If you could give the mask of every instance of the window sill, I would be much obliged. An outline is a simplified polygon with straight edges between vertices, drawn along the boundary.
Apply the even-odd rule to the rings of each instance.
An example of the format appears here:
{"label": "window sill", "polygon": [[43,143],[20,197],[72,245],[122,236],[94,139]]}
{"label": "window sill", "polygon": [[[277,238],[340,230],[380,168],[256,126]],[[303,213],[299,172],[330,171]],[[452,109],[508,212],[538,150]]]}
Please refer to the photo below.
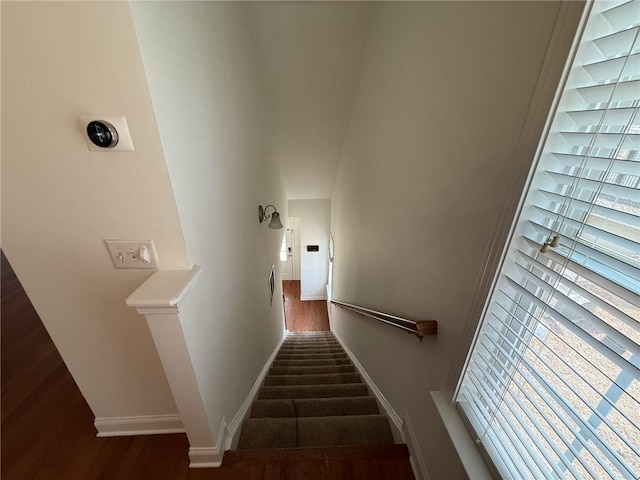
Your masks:
{"label": "window sill", "polygon": [[470,435],[458,413],[441,391],[431,391],[430,393],[435,405],[457,453],[469,478],[475,480],[493,480],[494,478],[485,462],[474,441]]}

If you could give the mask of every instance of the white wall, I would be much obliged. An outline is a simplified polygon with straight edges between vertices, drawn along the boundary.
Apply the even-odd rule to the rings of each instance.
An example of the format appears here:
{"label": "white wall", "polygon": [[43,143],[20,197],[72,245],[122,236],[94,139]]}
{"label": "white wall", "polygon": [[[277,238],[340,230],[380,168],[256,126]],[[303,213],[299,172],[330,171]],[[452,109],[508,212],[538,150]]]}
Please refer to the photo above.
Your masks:
{"label": "white wall", "polygon": [[[300,242],[301,300],[321,300],[326,299],[326,290],[328,266],[328,249],[331,213],[331,201],[327,199],[315,199],[311,200],[289,200],[288,205],[290,217],[301,217],[300,226]],[[319,252],[307,252],[307,245],[319,245]]]}
{"label": "white wall", "polygon": [[[279,253],[283,230],[273,230],[258,222],[258,205],[275,204],[285,220],[288,216],[278,167],[271,154],[269,114],[254,52],[254,47],[243,3],[191,2],[135,2],[131,6],[176,200],[190,258],[203,272],[181,314],[185,335],[212,431],[217,432],[223,417],[230,422],[255,381],[261,369],[284,333]],[[273,306],[269,307],[268,276],[272,263],[278,270]]]}
{"label": "white wall", "polygon": [[[560,6],[552,2],[388,2],[375,7],[351,117],[332,200],[332,230],[335,243],[333,298],[413,319],[436,319],[439,323],[438,335],[419,342],[404,332],[332,307],[332,327],[353,351],[397,413],[410,415],[431,478],[440,480],[466,477],[436,411],[428,391],[440,390],[463,337],[477,279],[494,228],[507,195],[516,163],[520,137]],[[535,138],[523,151],[530,163],[537,143]],[[551,97],[542,99],[547,111]],[[542,123],[534,126],[541,132]]]}
{"label": "white wall", "polygon": [[[189,264],[128,5],[120,2],[2,2],[2,247],[79,387],[97,418],[177,413],[176,408],[144,317],[124,305],[124,299],[151,274],[143,270],[115,270],[102,239],[113,238],[154,239],[162,268],[185,268]],[[87,149],[77,116],[89,113],[126,116],[136,150],[130,153],[92,153]]]}

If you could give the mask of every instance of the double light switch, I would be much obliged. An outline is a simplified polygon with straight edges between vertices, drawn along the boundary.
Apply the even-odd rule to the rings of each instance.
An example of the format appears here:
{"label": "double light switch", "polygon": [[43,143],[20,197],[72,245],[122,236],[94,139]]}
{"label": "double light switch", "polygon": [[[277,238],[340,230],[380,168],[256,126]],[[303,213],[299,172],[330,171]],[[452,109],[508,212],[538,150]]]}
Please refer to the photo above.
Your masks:
{"label": "double light switch", "polygon": [[157,269],[159,264],[153,241],[127,240],[105,240],[110,256],[115,268],[129,268],[152,269]]}

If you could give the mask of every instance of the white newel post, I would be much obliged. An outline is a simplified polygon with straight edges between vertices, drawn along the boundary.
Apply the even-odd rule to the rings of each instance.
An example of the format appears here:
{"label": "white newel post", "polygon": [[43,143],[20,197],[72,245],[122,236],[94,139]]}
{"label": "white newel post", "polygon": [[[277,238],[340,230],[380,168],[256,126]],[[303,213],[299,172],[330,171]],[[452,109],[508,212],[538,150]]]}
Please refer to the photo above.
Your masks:
{"label": "white newel post", "polygon": [[192,363],[184,336],[180,318],[180,306],[187,299],[188,293],[196,282],[202,269],[195,265],[192,270],[159,270],[150,277],[126,299],[126,304],[137,309],[138,313],[145,315],[163,366],[190,444],[190,467],[212,467],[221,465],[222,453],[217,446],[209,425]]}

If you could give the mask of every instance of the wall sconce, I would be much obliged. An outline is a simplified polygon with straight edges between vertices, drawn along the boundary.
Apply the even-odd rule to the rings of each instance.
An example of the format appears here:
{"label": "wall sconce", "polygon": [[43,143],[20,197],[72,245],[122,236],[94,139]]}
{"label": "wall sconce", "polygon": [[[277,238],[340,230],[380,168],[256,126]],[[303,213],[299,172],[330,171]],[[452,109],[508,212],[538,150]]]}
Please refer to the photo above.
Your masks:
{"label": "wall sconce", "polygon": [[[276,209],[273,205],[268,205],[263,208],[261,204],[259,207],[259,222],[261,223],[267,219],[271,218],[270,223],[269,221],[268,227],[272,229],[282,229],[283,226],[280,220],[280,215]],[[273,212],[270,215],[266,213],[269,207],[273,208]]]}

